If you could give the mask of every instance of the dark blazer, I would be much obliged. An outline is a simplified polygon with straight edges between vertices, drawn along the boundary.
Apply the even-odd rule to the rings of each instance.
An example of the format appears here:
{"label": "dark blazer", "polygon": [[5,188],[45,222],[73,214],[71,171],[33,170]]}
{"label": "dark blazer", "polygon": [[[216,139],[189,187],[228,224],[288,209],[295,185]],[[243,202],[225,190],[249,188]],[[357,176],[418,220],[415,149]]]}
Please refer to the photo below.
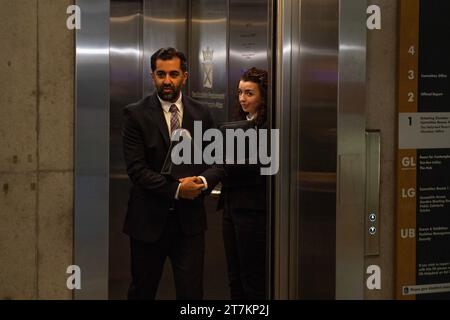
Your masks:
{"label": "dark blazer", "polygon": [[[198,234],[206,229],[206,216],[203,203],[204,199],[203,195],[194,200],[174,199],[179,182],[172,178],[160,174],[170,143],[169,134],[163,110],[155,93],[139,101],[124,108],[122,133],[123,139],[124,156],[128,174],[133,184],[129,194],[128,208],[124,225],[123,231],[130,236],[141,241],[154,242],[160,238],[166,224],[169,207],[175,206],[182,231],[187,235]],[[202,127],[203,131],[214,127],[213,119],[208,108],[187,96],[183,95],[182,103],[184,107],[182,127],[188,130],[194,139],[194,121],[202,121]],[[210,185],[216,185],[221,175],[215,168],[211,168],[205,165],[190,166],[186,175],[204,175]]]}
{"label": "dark blazer", "polygon": [[[223,209],[226,201],[230,209],[246,209],[257,210],[263,212],[266,210],[266,187],[268,177],[260,175],[261,164],[257,163],[258,164],[227,164],[223,165],[224,171],[221,194],[218,204],[218,209]],[[267,122],[259,128],[255,126],[256,129],[267,129]],[[269,142],[266,143],[270,146]]]}

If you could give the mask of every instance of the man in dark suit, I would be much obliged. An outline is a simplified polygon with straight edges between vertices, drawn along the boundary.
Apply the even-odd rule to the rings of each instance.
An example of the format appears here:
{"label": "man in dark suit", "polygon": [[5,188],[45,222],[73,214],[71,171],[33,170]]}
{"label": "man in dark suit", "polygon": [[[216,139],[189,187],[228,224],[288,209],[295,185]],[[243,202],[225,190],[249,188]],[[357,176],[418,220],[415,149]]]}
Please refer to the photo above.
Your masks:
{"label": "man in dark suit", "polygon": [[128,294],[128,299],[154,299],[156,294],[166,258],[171,260],[175,283],[177,299],[203,299],[204,232],[206,228],[206,217],[203,201],[204,195],[208,189],[208,183],[214,187],[221,175],[214,169],[202,164],[185,167],[186,178],[168,176],[160,173],[170,146],[170,136],[176,129],[183,128],[194,134],[194,121],[202,121],[203,131],[214,127],[213,119],[208,108],[187,96],[182,95],[181,88],[185,83],[188,75],[185,55],[173,48],[163,48],[152,54],[151,61],[152,77],[157,91],[136,103],[124,108],[123,137],[124,154],[128,174],[133,184],[130,195],[124,228],[124,232],[130,236],[132,280]]}

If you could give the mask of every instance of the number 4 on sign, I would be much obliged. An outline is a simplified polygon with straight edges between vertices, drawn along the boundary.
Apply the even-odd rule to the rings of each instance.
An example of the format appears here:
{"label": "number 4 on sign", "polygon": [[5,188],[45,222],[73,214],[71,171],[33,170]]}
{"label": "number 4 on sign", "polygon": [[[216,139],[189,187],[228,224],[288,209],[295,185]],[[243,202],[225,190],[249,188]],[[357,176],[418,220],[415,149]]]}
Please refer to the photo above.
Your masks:
{"label": "number 4 on sign", "polygon": [[77,5],[69,5],[67,9],[66,14],[71,14],[68,18],[66,22],[66,25],[69,30],[77,29],[77,30],[81,29],[81,10],[79,6]]}

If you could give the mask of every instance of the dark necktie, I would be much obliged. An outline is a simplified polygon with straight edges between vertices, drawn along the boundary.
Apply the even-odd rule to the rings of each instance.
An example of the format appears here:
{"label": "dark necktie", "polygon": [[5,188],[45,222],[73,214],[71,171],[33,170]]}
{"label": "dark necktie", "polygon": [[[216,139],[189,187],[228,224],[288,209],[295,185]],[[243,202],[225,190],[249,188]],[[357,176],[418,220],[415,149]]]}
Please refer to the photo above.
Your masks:
{"label": "dark necktie", "polygon": [[170,134],[172,134],[175,130],[180,128],[179,113],[178,107],[174,104],[172,104],[169,110],[171,114],[170,121],[170,126],[171,130]]}

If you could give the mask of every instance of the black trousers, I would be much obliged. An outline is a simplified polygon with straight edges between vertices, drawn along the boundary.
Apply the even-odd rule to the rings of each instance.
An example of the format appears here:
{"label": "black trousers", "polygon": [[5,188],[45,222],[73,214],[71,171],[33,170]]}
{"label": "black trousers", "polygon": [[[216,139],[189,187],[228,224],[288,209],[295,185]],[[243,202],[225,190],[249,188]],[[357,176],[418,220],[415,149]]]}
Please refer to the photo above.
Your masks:
{"label": "black trousers", "polygon": [[132,281],[128,293],[128,299],[133,300],[155,299],[157,291],[162,274],[165,261],[167,257],[170,259],[173,271],[176,293],[176,298],[180,300],[199,300],[203,298],[203,277],[205,242],[204,232],[193,236],[187,236],[181,232],[179,225],[177,214],[169,214],[166,228],[161,238],[156,243],[148,243],[130,238],[131,246],[131,261]]}
{"label": "black trousers", "polygon": [[265,211],[260,210],[238,209],[232,209],[225,203],[223,218],[223,234],[228,270],[229,283],[231,299],[236,300],[261,300],[266,299],[265,285],[266,265],[266,218]]}

